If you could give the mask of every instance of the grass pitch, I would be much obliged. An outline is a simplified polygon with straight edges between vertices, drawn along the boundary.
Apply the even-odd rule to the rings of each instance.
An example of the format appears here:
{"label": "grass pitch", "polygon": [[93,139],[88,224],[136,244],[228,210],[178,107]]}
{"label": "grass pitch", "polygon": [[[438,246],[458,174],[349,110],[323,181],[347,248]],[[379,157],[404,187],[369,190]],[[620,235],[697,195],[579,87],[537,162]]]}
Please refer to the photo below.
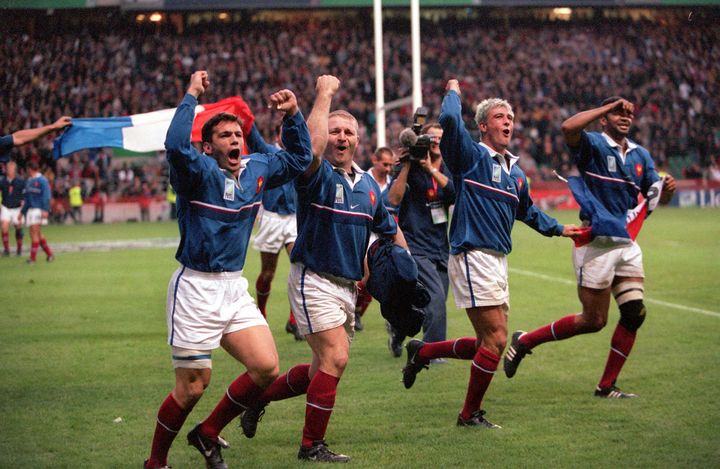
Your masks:
{"label": "grass pitch", "polygon": [[[499,370],[483,403],[490,419],[504,427],[496,432],[455,427],[455,418],[463,403],[470,363],[455,360],[422,372],[412,390],[404,390],[399,377],[404,360],[390,357],[384,326],[375,301],[364,318],[366,330],[356,335],[327,436],[331,448],[353,456],[353,467],[720,467],[720,410],[715,397],[720,386],[720,281],[720,211],[709,209],[661,209],[648,220],[640,238],[645,258],[648,317],[618,384],[641,397],[617,402],[591,396],[602,371],[618,312],[612,304],[609,325],[599,333],[541,346],[526,358],[516,377],[509,381]],[[72,468],[140,468],[149,451],[158,406],[174,384],[166,338],[164,306],[167,283],[176,265],[173,247],[58,253],[55,263],[26,266],[22,258],[0,258],[0,352],[3,358],[0,385],[0,467]],[[509,330],[534,328],[579,309],[570,259],[570,241],[544,238],[519,223],[514,232],[515,249],[510,258],[511,306]],[[291,467],[299,464],[296,458],[304,416],[303,397],[271,404],[253,440],[245,440],[234,421],[222,434],[233,446],[224,453],[230,467]],[[184,442],[186,432],[209,413],[230,381],[244,370],[221,350],[215,351],[213,382],[189,418],[170,453],[170,464],[179,469],[203,467],[200,456]],[[46,227],[50,244],[177,237],[177,227],[170,223]],[[285,288],[288,259],[282,254],[269,305],[269,319],[281,358],[281,371],[309,359],[309,347],[283,332],[288,310]],[[449,298],[448,337],[471,336],[469,321]],[[250,249],[245,272],[252,286],[259,270],[259,255]],[[575,213],[561,212],[554,214],[567,223],[575,219]]]}

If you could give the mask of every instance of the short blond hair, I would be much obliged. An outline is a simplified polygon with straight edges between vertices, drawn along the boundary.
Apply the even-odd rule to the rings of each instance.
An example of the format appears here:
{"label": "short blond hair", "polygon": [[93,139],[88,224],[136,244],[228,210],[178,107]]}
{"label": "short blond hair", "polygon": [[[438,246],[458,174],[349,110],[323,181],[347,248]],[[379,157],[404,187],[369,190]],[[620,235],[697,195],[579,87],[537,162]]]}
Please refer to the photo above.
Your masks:
{"label": "short blond hair", "polygon": [[475,120],[478,125],[481,123],[487,123],[488,115],[491,109],[498,107],[503,107],[507,109],[512,118],[514,118],[514,114],[511,105],[506,100],[499,98],[488,98],[479,103],[476,109]]}

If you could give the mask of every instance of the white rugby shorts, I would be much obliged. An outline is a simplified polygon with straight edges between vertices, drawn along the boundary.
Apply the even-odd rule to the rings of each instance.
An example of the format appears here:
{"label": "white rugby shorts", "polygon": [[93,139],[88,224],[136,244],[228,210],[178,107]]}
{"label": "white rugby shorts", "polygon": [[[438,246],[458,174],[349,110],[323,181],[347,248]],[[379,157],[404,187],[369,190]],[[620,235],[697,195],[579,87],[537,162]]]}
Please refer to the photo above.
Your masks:
{"label": "white rugby shorts", "polygon": [[25,225],[28,227],[35,225],[47,224],[46,219],[44,222],[42,215],[43,211],[39,208],[31,208],[27,210],[25,217]]}
{"label": "white rugby shorts", "polygon": [[644,272],[642,260],[642,252],[638,244],[634,242],[632,244],[619,246],[603,247],[594,246],[592,243],[584,246],[573,248],[573,261],[577,282],[579,286],[597,289],[603,289],[611,286],[613,280],[615,276],[644,278]]}
{"label": "white rugby shorts", "polygon": [[248,291],[248,282],[241,272],[200,272],[181,266],[175,271],[170,280],[167,295],[166,315],[168,330],[168,342],[171,346],[194,350],[211,350],[219,347],[223,335],[255,326],[269,326]]}
{"label": "white rugby shorts", "polygon": [[258,230],[253,243],[253,247],[257,251],[276,254],[280,252],[283,247],[290,243],[294,243],[297,237],[297,229],[296,216],[293,214],[283,215],[263,210],[260,220]]}
{"label": "white rugby shorts", "polygon": [[15,225],[19,224],[21,211],[21,207],[15,208],[8,208],[4,206],[0,206],[0,221],[9,223]]}
{"label": "white rugby shorts", "polygon": [[301,334],[306,335],[343,326],[351,338],[354,332],[354,316],[357,291],[354,281],[324,274],[318,274],[305,267],[302,263],[291,263],[288,279],[288,293],[289,301]]}
{"label": "white rugby shorts", "polygon": [[448,272],[457,308],[467,308],[505,305],[505,309],[509,309],[509,291],[507,257],[501,254],[480,250],[473,250],[454,255],[450,255],[448,265]]}

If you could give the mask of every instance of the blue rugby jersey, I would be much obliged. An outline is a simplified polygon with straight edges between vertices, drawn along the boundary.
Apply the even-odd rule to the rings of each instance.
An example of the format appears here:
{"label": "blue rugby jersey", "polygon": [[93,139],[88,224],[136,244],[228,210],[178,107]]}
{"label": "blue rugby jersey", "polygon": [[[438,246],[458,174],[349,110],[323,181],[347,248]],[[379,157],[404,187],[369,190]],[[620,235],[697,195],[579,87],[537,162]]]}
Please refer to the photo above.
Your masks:
{"label": "blue rugby jersey", "polygon": [[9,161],[11,151],[14,145],[14,140],[12,134],[8,134],[10,135],[5,135],[0,137],[0,162],[5,162]]}
{"label": "blue rugby jersey", "polygon": [[301,262],[315,273],[324,273],[351,280],[360,280],[363,275],[363,260],[366,252],[371,231],[379,234],[394,235],[397,230],[395,221],[389,214],[383,203],[379,187],[372,177],[353,164],[353,171],[360,175],[353,186],[347,181],[344,171],[334,168],[328,161],[323,160],[318,170],[307,181],[300,177],[294,181],[298,197],[298,209],[297,214],[298,236],[291,254],[291,262]]}
{"label": "blue rugby jersey", "polygon": [[0,181],[0,190],[2,194],[2,205],[8,208],[17,208],[21,206],[24,199],[25,181],[23,178],[17,176],[11,181],[8,180],[6,175]]}
{"label": "blue rugby jersey", "polygon": [[[291,181],[277,188],[266,190],[263,195],[262,204],[264,210],[282,215],[296,214],[296,197],[293,182]],[[280,150],[278,147],[266,143],[254,123],[250,133],[247,137],[247,144],[250,151],[257,153],[273,154]]]}
{"label": "blue rugby jersey", "polygon": [[[623,226],[628,211],[638,205],[638,193],[647,196],[648,189],[661,178],[655,170],[654,162],[649,152],[644,148],[628,139],[628,149],[623,160],[620,153],[621,147],[604,133],[582,131],[579,145],[569,148],[584,182],[590,191],[612,215],[621,219]],[[582,220],[591,219],[589,215],[581,211],[580,216]]]}
{"label": "blue rugby jersey", "polygon": [[30,208],[38,208],[49,213],[50,209],[50,205],[51,193],[48,181],[43,175],[39,174],[37,176],[27,179],[25,185],[24,203],[21,212],[24,216]]}
{"label": "blue rugby jersey", "polygon": [[[412,255],[421,255],[437,261],[447,261],[449,249],[448,232],[448,222],[435,224],[432,219],[431,208],[436,207],[441,208],[446,211],[455,202],[455,190],[451,178],[443,189],[433,182],[434,178],[417,164],[411,164],[408,174],[405,192],[400,206],[395,208],[394,212],[398,215],[399,224]],[[389,205],[388,195],[391,187],[398,181],[394,178],[383,192],[383,199],[386,205]],[[453,177],[443,161],[440,171],[448,177]]]}
{"label": "blue rugby jersey", "polygon": [[462,120],[460,98],[456,92],[450,90],[443,100],[439,122],[444,130],[440,145],[442,157],[452,173],[456,192],[456,202],[450,229],[451,254],[455,254],[474,249],[488,249],[508,255],[512,250],[511,232],[515,219],[522,221],[545,236],[562,235],[563,226],[535,206],[530,198],[525,174],[517,164],[511,164],[509,172],[504,162],[495,158],[505,158],[500,155],[491,153],[491,148],[473,141]]}
{"label": "blue rugby jersey", "polygon": [[206,272],[239,271],[243,268],[252,227],[260,205],[264,189],[280,186],[303,173],[312,161],[311,143],[308,129],[301,112],[283,121],[283,141],[288,151],[281,150],[271,155],[255,153],[243,158],[244,167],[236,181],[232,175],[218,167],[215,159],[196,150],[189,142],[197,99],[187,93],[178,107],[169,128],[165,143],[170,170],[171,183],[177,194],[177,212],[181,238],[176,255],[178,261],[191,269]]}

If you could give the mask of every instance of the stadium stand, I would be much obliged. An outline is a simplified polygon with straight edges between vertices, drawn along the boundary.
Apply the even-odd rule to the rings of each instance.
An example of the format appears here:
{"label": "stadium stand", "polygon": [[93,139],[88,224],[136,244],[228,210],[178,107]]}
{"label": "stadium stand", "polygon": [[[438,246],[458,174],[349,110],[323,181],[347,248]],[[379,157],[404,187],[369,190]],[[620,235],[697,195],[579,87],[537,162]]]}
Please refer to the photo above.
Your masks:
{"label": "stadium stand", "polygon": [[[533,11],[503,17],[503,9],[426,10],[422,24],[423,86],[424,103],[436,118],[446,81],[452,76],[460,79],[469,128],[473,105],[486,96],[505,96],[516,108],[516,132],[512,149],[521,156],[521,164],[534,181],[553,179],[552,168],[566,174],[574,172],[558,128],[563,119],[602,100],[606,95],[621,93],[637,104],[637,115],[633,138],[649,148],[660,164],[679,178],[691,167],[706,175],[720,153],[720,30],[716,25],[718,9],[707,8],[689,20],[683,9],[656,9],[643,16],[629,10],[595,9],[576,21],[541,20]],[[257,114],[257,124],[268,136],[274,124],[264,101],[271,92],[282,87],[292,88],[308,113],[316,75],[334,73],[344,84],[334,103],[357,116],[361,124],[361,146],[357,153],[360,164],[366,166],[375,144],[373,32],[370,10],[239,12],[222,21],[210,13],[176,13],[163,23],[139,22],[135,13],[97,8],[81,12],[27,12],[24,26],[9,27],[0,47],[4,92],[0,98],[2,132],[36,126],[64,114],[80,117],[118,116],[174,107],[191,72],[211,65],[213,85],[206,99],[213,101],[239,93]],[[90,150],[56,162],[49,157],[50,140],[14,150],[21,167],[27,159],[43,160],[58,198],[76,176],[83,179],[86,197],[102,184],[112,202],[150,192],[159,200],[164,199],[166,169],[162,156],[130,159],[114,156],[112,150]],[[385,102],[411,95],[409,22],[405,13],[391,10],[385,20]],[[387,136],[395,146],[399,131],[407,125],[413,110],[408,106],[387,113]]]}

